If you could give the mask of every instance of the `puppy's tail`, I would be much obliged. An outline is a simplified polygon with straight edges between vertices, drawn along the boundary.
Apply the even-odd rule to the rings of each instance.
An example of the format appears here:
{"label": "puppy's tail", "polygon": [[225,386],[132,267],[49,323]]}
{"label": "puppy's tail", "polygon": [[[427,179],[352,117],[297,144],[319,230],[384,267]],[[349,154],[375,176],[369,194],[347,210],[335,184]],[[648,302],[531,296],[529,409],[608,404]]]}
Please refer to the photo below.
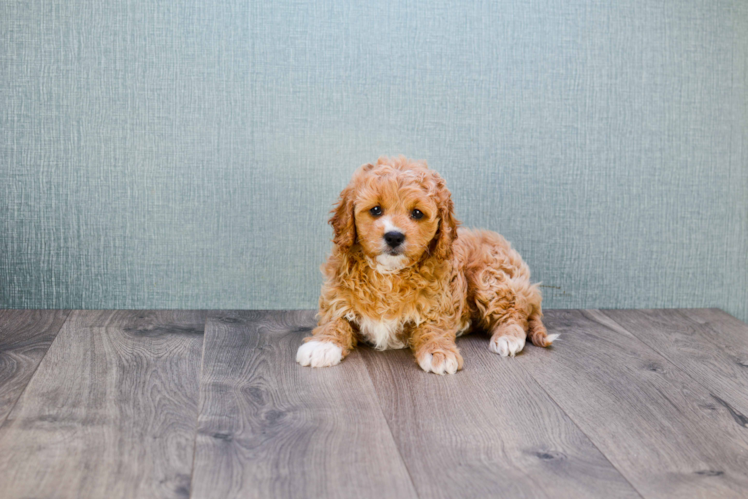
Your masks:
{"label": "puppy's tail", "polygon": [[559,334],[554,334],[548,335],[545,327],[542,322],[542,313],[538,311],[531,313],[528,319],[528,323],[529,329],[528,336],[533,344],[540,347],[547,347],[551,345],[553,341],[559,337]]}

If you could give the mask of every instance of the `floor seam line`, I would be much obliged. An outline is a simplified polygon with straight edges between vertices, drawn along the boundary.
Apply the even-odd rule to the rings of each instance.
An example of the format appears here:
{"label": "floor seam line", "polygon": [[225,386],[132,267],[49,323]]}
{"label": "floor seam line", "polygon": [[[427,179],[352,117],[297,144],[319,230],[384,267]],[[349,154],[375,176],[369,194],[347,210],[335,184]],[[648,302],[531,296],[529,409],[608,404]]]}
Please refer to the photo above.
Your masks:
{"label": "floor seam line", "polygon": [[200,371],[198,379],[198,401],[194,431],[193,446],[193,454],[191,470],[190,487],[189,498],[193,498],[195,471],[195,464],[197,449],[197,442],[199,426],[199,422],[202,408],[202,384],[204,368],[208,320],[212,311],[206,311],[204,322],[203,336],[203,340],[201,352]]}
{"label": "floor seam line", "polygon": [[[666,360],[680,371],[687,375],[688,378],[704,389],[713,397],[715,396],[713,393],[718,391],[714,391],[705,385],[699,380],[693,377],[687,368],[672,360],[665,354],[661,352],[657,348],[650,345],[636,334],[625,328],[617,321],[606,314],[602,313],[611,321],[612,321],[622,329],[630,334],[654,352]],[[730,402],[734,405],[732,398],[727,395],[725,395],[720,391],[720,396],[724,396],[726,401]],[[690,319],[684,315],[680,315],[682,316],[690,321]]]}
{"label": "floor seam line", "polygon": [[642,499],[647,498],[634,485],[630,480],[611,460],[599,447],[594,441],[582,428],[576,421],[556,400],[546,389],[533,375],[530,370],[529,370],[523,366],[520,366],[551,400],[569,419],[576,427],[598,451],[605,459],[621,476]]}
{"label": "floor seam line", "polygon": [[[627,476],[623,473],[599,447],[593,440],[566,411],[548,392],[537,379],[530,374],[530,377],[539,385],[541,389],[553,402],[570,420],[589,441],[590,443],[622,477],[642,499],[646,498],[631,482]],[[529,371],[523,368],[529,375]]]}
{"label": "floor seam line", "polygon": [[71,317],[76,310],[69,310],[63,322],[55,333],[52,341],[37,364],[27,382],[11,406],[8,412],[0,424],[0,428],[6,423],[14,410],[18,402],[26,391],[29,385],[32,381],[40,366],[57,339],[60,333]]}
{"label": "floor seam line", "polygon": [[385,422],[391,438],[397,452],[402,462],[406,472],[416,494],[417,498],[423,498],[418,488],[408,467],[408,465],[401,452],[398,441],[396,440],[389,421],[384,413],[379,393],[371,376],[369,363],[361,356],[363,362],[365,367],[366,373],[372,388],[377,398],[377,405],[380,410],[380,414]]}
{"label": "floor seam line", "polygon": [[[710,323],[699,323],[686,314],[685,314],[679,309],[668,310],[673,311],[688,323],[700,328],[704,328],[709,330],[714,331]],[[714,340],[708,335],[702,335],[700,330],[697,332],[699,336],[704,339],[709,343],[728,356],[730,356],[730,352],[728,351],[721,345]],[[617,321],[615,322],[620,325]],[[606,316],[611,317],[607,315],[607,313]]]}

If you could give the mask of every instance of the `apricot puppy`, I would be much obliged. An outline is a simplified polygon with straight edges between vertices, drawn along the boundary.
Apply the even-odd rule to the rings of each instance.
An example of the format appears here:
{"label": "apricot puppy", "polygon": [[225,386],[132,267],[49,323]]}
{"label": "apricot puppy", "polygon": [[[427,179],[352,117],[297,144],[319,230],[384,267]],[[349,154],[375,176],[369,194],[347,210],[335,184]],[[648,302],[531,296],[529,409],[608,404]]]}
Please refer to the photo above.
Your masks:
{"label": "apricot puppy", "polygon": [[360,166],[340,196],[329,223],[334,227],[333,251],[321,270],[326,278],[319,302],[318,325],[299,348],[296,359],[302,366],[323,367],[336,365],[362,340],[381,350],[409,347],[422,370],[439,374],[453,374],[462,368],[463,360],[455,343],[456,337],[476,328],[492,334],[488,349],[503,356],[513,356],[524,348],[527,336],[535,346],[549,346],[558,335],[548,335],[541,319],[541,292],[530,281],[530,271],[520,256],[502,236],[491,231],[458,229],[451,197],[443,179],[422,161],[382,157],[374,164]]}

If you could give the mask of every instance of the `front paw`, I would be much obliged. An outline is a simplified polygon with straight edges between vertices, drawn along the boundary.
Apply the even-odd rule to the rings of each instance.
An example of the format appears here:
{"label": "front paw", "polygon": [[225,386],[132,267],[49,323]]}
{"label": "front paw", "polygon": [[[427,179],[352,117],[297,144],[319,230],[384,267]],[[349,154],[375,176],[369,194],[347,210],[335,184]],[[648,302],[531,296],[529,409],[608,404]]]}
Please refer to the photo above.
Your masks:
{"label": "front paw", "polygon": [[456,348],[450,349],[425,349],[417,355],[417,360],[420,367],[427,372],[432,372],[440,375],[449,374],[453,374],[457,371],[462,368],[463,360]]}
{"label": "front paw", "polygon": [[342,348],[331,342],[310,340],[300,346],[297,352],[296,361],[303,366],[322,367],[327,367],[337,365],[343,359]]}

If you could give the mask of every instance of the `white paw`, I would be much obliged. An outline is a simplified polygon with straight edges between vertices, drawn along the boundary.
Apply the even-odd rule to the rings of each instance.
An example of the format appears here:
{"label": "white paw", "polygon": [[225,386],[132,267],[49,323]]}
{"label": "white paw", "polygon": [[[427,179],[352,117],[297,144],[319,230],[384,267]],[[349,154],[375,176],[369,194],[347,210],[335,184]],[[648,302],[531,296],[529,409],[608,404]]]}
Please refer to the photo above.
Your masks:
{"label": "white paw", "polygon": [[440,375],[456,373],[459,367],[459,362],[456,355],[450,352],[444,353],[446,352],[429,353],[427,352],[420,355],[418,359],[419,366],[426,372],[432,372]]}
{"label": "white paw", "polygon": [[301,345],[297,352],[296,361],[303,366],[322,367],[327,367],[337,365],[343,359],[342,349],[338,346],[330,342],[324,341],[316,341],[312,340]]}
{"label": "white paw", "polygon": [[502,357],[513,356],[523,350],[526,341],[525,338],[520,338],[512,336],[500,336],[494,335],[491,339],[489,345],[489,350],[502,356]]}

